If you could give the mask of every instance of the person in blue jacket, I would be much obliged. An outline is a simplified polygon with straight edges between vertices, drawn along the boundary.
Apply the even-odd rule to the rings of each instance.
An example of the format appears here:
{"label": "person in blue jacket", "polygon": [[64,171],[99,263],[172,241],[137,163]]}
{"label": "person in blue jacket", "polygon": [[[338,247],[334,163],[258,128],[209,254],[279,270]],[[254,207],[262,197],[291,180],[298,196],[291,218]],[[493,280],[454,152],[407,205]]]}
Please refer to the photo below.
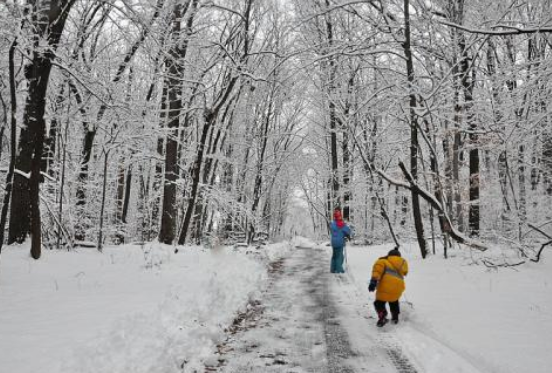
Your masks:
{"label": "person in blue jacket", "polygon": [[333,215],[334,219],[330,224],[331,240],[332,252],[331,265],[330,269],[331,273],[344,273],[343,265],[344,257],[343,252],[346,240],[346,239],[350,239],[351,231],[348,225],[343,221],[342,216],[341,210],[338,208],[336,208]]}

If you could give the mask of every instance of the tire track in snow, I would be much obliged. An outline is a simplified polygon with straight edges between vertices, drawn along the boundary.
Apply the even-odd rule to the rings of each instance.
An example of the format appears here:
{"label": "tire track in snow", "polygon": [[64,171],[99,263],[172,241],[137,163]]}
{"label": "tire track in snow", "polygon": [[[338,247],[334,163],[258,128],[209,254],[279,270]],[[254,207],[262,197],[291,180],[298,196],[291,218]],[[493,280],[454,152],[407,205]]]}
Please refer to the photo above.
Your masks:
{"label": "tire track in snow", "polygon": [[[349,342],[347,333],[339,321],[338,312],[332,300],[329,289],[328,282],[329,278],[328,273],[327,263],[321,259],[322,255],[315,255],[316,261],[316,270],[312,272],[310,284],[311,288],[310,294],[315,301],[316,305],[321,311],[318,319],[324,327],[324,334],[327,347],[326,354],[328,362],[328,371],[339,373],[354,373],[354,371],[346,362],[347,359],[354,355]],[[298,247],[301,251],[310,249]]]}
{"label": "tire track in snow", "polygon": [[[205,367],[207,372],[234,373],[362,373],[417,373],[401,351],[399,344],[387,333],[378,334],[376,328],[368,325],[358,308],[353,308],[358,314],[350,315],[343,311],[342,297],[336,292],[354,290],[348,276],[329,274],[329,253],[323,248],[296,247],[291,256],[277,264],[270,276],[270,283],[255,311],[238,318],[238,328],[221,347],[218,366]],[[355,318],[357,331],[365,337],[352,343],[348,326],[350,316]]]}
{"label": "tire track in snow", "polygon": [[378,341],[383,347],[385,351],[398,373],[417,373],[417,371],[408,358],[403,354],[402,349],[394,335],[390,335],[387,331],[378,336]]}
{"label": "tire track in snow", "polygon": [[[282,261],[277,271],[269,271],[269,284],[260,299],[263,311],[253,328],[247,327],[229,337],[220,352],[219,365],[211,368],[211,371],[230,373],[260,372],[267,373],[314,373],[330,372],[326,367],[324,329],[318,320],[322,311],[316,305],[312,295],[312,283],[316,266],[303,250],[295,249],[291,256]],[[243,319],[242,325],[250,325],[247,319]]]}
{"label": "tire track in snow", "polygon": [[[375,344],[385,353],[397,373],[419,373],[407,356],[402,352],[402,348],[396,336],[388,329],[393,325],[387,325],[387,327],[379,328],[370,327],[367,325],[367,333],[376,331]],[[355,284],[351,280],[351,275],[348,271],[346,274],[337,276],[337,290],[341,293],[346,294],[346,298],[351,299],[361,297],[360,292],[355,288]],[[356,308],[356,315],[363,318],[360,310]]]}

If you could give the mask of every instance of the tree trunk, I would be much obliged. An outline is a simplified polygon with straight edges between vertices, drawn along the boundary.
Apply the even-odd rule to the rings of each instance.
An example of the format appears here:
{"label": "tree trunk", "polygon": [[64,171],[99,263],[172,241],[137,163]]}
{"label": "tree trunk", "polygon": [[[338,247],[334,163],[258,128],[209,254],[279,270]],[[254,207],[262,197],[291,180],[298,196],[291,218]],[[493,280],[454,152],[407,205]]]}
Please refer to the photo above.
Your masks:
{"label": "tree trunk", "polygon": [[[526,212],[527,199],[525,169],[525,145],[519,145],[518,150],[518,174],[519,196],[519,215],[520,221],[519,232],[521,233],[521,225],[527,224],[527,210]],[[519,238],[521,239],[521,234]]]}
{"label": "tree trunk", "polygon": [[473,80],[470,75],[469,63],[467,49],[464,36],[461,34],[462,59],[460,64],[462,75],[462,82],[464,97],[464,111],[466,115],[469,132],[470,147],[469,154],[469,218],[470,236],[474,237],[478,237],[480,233],[480,203],[479,199],[480,195],[480,174],[479,139],[477,132],[478,126],[473,114]]}
{"label": "tree trunk", "polygon": [[8,171],[6,178],[5,192],[3,202],[0,218],[0,254],[4,241],[4,235],[11,195],[13,188],[13,178],[15,169],[16,153],[16,126],[17,102],[15,78],[14,59],[14,55],[17,44],[17,39],[15,39],[10,46],[8,53],[9,75],[10,101],[10,157]]}
{"label": "tree trunk", "polygon": [[[182,106],[182,84],[181,79],[184,72],[183,64],[186,57],[188,41],[192,31],[194,17],[197,4],[197,0],[189,0],[185,7],[181,4],[176,4],[173,14],[172,38],[173,44],[169,53],[169,57],[166,61],[166,66],[168,73],[168,77],[165,82],[168,102],[167,125],[167,134],[165,150],[165,164],[161,221],[159,236],[159,241],[171,245],[176,236],[176,219],[177,215],[176,194],[176,182],[179,175],[178,148],[178,136]],[[186,25],[185,38],[182,42],[181,20],[191,4],[192,6]]]}
{"label": "tree trunk", "polygon": [[[349,133],[344,126],[348,126],[348,123],[344,125],[340,122],[343,133],[343,137],[341,146],[342,152],[343,174],[342,182],[343,196],[343,218],[348,221],[350,220],[351,188],[350,183],[353,170],[350,164],[351,162],[351,156],[349,140]],[[354,88],[354,73],[352,73],[350,78],[348,81],[348,94],[343,117],[347,122],[349,119],[352,92]]]}
{"label": "tree trunk", "polygon": [[126,188],[125,185],[125,165],[124,158],[125,157],[121,156],[118,163],[117,172],[116,204],[115,224],[116,228],[116,233],[115,237],[118,244],[123,244],[125,240],[124,228],[123,215],[123,208]]}
{"label": "tree trunk", "polygon": [[[418,138],[418,128],[416,110],[416,97],[414,91],[414,72],[412,54],[410,40],[410,23],[409,0],[404,0],[404,12],[405,38],[403,46],[406,60],[407,77],[409,85],[409,109],[410,131],[410,171],[413,178],[417,183],[418,173],[418,153],[419,149]],[[422,258],[427,257],[427,251],[419,198],[417,191],[412,189],[411,197],[412,199],[413,215],[418,243],[420,247]]]}
{"label": "tree trunk", "polygon": [[216,115],[210,110],[206,109],[203,128],[198,146],[197,156],[191,171],[192,185],[190,196],[188,202],[183,224],[180,233],[178,242],[179,246],[185,243],[187,234],[193,214],[196,201],[197,195],[201,172],[201,167],[203,160],[204,150],[208,132],[216,119]]}
{"label": "tree trunk", "polygon": [[127,222],[127,218],[129,205],[132,186],[132,165],[131,163],[128,167],[126,178],[124,195],[122,209],[121,222],[124,224],[128,223]]}
{"label": "tree trunk", "polygon": [[[486,54],[487,56],[487,62],[488,80],[490,80],[492,97],[493,114],[495,125],[499,126],[504,129],[502,122],[502,114],[499,106],[501,102],[499,91],[499,88],[494,80],[497,73],[497,62],[495,58],[496,48],[491,38],[487,41],[488,45]],[[500,151],[498,159],[498,170],[499,182],[503,198],[503,212],[510,212],[511,208],[508,197],[507,178],[507,151],[505,149]]]}
{"label": "tree trunk", "polygon": [[[334,101],[335,97],[334,97],[336,89],[335,85],[337,69],[334,56],[330,56],[328,60],[328,85],[327,89],[329,116],[330,144],[331,181],[331,196],[329,214],[336,207],[340,206],[338,167],[337,136],[337,121],[336,106]],[[330,13],[326,17],[326,33],[328,45],[328,53],[330,53],[334,43],[333,26],[332,22],[330,18]],[[329,0],[326,0],[326,6],[330,7]]]}
{"label": "tree trunk", "polygon": [[64,91],[65,85],[62,85],[59,89],[59,91],[56,97],[54,105],[56,112],[55,112],[51,121],[49,130],[48,135],[45,141],[45,150],[43,158],[42,171],[48,174],[53,177],[54,173],[52,168],[55,155],[56,155],[56,142],[60,125],[58,119],[58,115],[57,111],[62,105],[65,100],[64,95]]}
{"label": "tree trunk", "polygon": [[254,220],[250,222],[247,243],[251,244],[255,234],[256,213],[261,198],[264,164],[268,138],[268,130],[270,122],[274,113],[274,102],[273,104],[275,87],[273,85],[271,92],[268,97],[268,109],[263,119],[262,117],[262,123],[259,136],[260,144],[258,155],[256,171],[254,184],[252,205],[251,210],[251,214]]}
{"label": "tree trunk", "polygon": [[[73,0],[42,4],[43,8],[33,7],[32,11],[36,12],[35,37],[35,43],[30,64],[26,67],[25,74],[28,81],[28,93],[23,116],[24,126],[21,130],[15,167],[20,172],[14,175],[13,197],[11,207],[8,242],[11,243],[24,241],[28,234],[32,234],[31,249],[32,258],[39,259],[41,252],[41,237],[39,195],[41,176],[41,166],[46,126],[44,117],[46,102],[46,96],[53,59],[62,34],[69,10],[73,4]],[[38,41],[47,39],[48,47],[44,52],[38,52]],[[30,177],[24,176],[20,173],[30,173]]]}
{"label": "tree trunk", "polygon": [[101,252],[103,249],[103,230],[104,214],[106,197],[107,189],[107,173],[108,169],[109,149],[105,150],[104,151],[103,179],[100,210],[98,239],[97,246],[97,250]]}

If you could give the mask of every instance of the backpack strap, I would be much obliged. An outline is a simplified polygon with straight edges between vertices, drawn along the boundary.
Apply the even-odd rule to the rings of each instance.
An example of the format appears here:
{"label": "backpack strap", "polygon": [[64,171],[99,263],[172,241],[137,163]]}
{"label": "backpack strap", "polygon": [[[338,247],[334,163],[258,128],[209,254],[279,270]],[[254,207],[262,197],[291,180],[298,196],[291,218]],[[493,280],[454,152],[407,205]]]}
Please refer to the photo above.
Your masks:
{"label": "backpack strap", "polygon": [[[383,276],[383,275],[388,274],[399,279],[404,280],[404,277],[396,267],[386,258],[386,262],[389,264],[389,268],[386,264],[382,278]],[[404,264],[404,260],[403,258],[403,262]]]}

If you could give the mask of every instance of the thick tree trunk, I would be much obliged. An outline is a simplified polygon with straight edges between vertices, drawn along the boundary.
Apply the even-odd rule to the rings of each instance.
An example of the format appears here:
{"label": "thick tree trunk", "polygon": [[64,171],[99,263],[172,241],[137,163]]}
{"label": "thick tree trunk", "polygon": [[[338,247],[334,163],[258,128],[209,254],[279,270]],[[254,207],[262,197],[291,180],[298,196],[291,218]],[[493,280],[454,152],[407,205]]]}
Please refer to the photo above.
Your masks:
{"label": "thick tree trunk", "polygon": [[[176,182],[179,175],[178,144],[178,136],[182,106],[182,84],[181,80],[184,70],[183,64],[186,57],[188,41],[192,31],[194,17],[197,4],[197,0],[190,0],[185,6],[177,4],[174,10],[173,17],[172,36],[173,44],[169,53],[170,58],[166,60],[166,66],[168,77],[165,82],[167,89],[168,112],[166,116],[167,124],[167,135],[165,149],[165,165],[163,191],[163,198],[159,241],[168,244],[172,244],[176,236],[176,222],[177,212],[176,195],[177,187]],[[181,21],[191,4],[192,7],[186,23],[184,40],[182,38]]]}
{"label": "thick tree trunk", "polygon": [[479,138],[477,133],[478,127],[477,122],[473,114],[473,81],[470,76],[470,72],[467,49],[463,35],[461,35],[462,60],[460,64],[462,75],[462,82],[464,97],[464,111],[466,115],[469,132],[470,147],[469,154],[469,218],[470,236],[477,237],[480,233],[480,176]]}
{"label": "thick tree trunk", "polygon": [[[30,174],[35,151],[43,145],[41,144],[37,146],[35,142],[44,137],[39,134],[45,131],[44,115],[46,91],[52,62],[46,60],[43,55],[36,55],[27,72],[27,78],[29,82],[28,96],[25,107],[24,120],[25,126],[21,129],[15,168],[19,171],[14,176],[13,198],[11,204],[11,213],[10,217],[8,243],[10,244],[15,242],[22,243],[31,232],[31,197],[31,180]],[[35,177],[32,181],[40,181]],[[35,187],[33,193],[37,193]]]}
{"label": "thick tree trunk", "polygon": [[[44,117],[46,101],[46,97],[53,58],[63,31],[66,19],[73,2],[73,0],[42,4],[50,8],[35,8],[31,11],[36,12],[35,27],[36,38],[31,61],[25,70],[25,74],[28,81],[28,92],[23,117],[24,125],[21,131],[15,167],[19,172],[14,175],[13,196],[11,208],[8,243],[23,242],[28,234],[32,234],[31,249],[32,258],[39,259],[41,251],[41,238],[39,193],[41,177],[41,166],[46,126]],[[49,47],[43,52],[38,51],[38,40],[46,39]]]}
{"label": "thick tree trunk", "polygon": [[[404,0],[404,8],[405,40],[403,45],[406,62],[407,77],[409,86],[409,109],[410,131],[410,171],[415,183],[418,177],[418,153],[419,149],[418,138],[418,128],[416,111],[416,97],[414,91],[414,72],[410,38],[410,15],[409,8],[410,4],[409,0]],[[422,217],[418,192],[414,188],[411,194],[414,221],[418,243],[420,247],[422,257],[425,258],[427,255],[427,251]]]}

